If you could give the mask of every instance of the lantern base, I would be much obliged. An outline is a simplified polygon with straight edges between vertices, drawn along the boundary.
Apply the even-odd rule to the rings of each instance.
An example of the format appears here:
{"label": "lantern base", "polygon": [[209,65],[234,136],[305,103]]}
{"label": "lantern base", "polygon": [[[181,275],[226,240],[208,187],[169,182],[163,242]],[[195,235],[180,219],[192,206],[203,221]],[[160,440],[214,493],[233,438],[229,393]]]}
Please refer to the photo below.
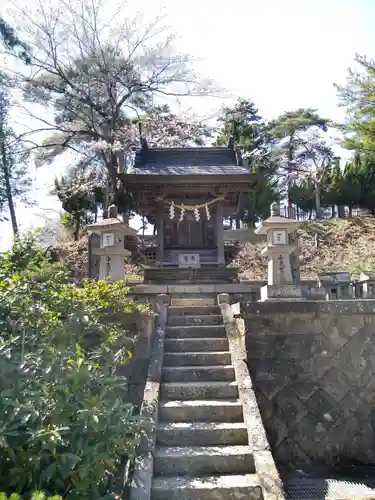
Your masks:
{"label": "lantern base", "polygon": [[298,285],[292,284],[286,284],[284,285],[268,285],[262,286],[260,290],[261,294],[260,302],[267,301],[301,301],[306,300],[302,292],[302,287]]}

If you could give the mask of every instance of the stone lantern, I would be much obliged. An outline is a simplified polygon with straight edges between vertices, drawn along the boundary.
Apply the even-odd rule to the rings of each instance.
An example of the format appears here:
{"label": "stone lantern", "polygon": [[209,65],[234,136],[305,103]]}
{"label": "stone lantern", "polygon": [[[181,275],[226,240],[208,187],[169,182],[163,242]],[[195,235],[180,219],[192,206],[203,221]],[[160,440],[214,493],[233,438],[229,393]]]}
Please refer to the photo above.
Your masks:
{"label": "stone lantern", "polygon": [[100,236],[100,247],[93,249],[93,254],[100,256],[99,277],[100,280],[107,280],[114,281],[123,280],[125,276],[124,262],[124,258],[130,255],[130,251],[124,248],[125,236],[137,236],[137,231],[128,226],[118,219],[118,210],[115,205],[111,205],[108,210],[108,218],[104,219],[100,222],[88,226],[89,231]]}
{"label": "stone lantern", "polygon": [[280,216],[280,205],[274,202],[271,206],[271,216],[260,224],[255,230],[255,234],[267,236],[266,246],[262,251],[262,255],[268,256],[268,284],[261,288],[261,301],[270,300],[299,300],[303,299],[301,286],[293,283],[290,256],[297,248],[296,244],[291,244],[289,235],[295,232],[299,226],[299,222]]}

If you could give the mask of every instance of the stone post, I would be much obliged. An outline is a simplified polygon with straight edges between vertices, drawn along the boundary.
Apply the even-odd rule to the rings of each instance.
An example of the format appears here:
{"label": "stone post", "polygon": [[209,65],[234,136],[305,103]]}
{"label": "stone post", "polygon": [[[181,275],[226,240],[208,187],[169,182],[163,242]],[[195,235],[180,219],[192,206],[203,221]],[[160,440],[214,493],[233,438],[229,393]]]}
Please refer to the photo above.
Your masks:
{"label": "stone post", "polygon": [[217,297],[218,304],[219,306],[222,304],[230,304],[230,295],[227,293],[219,293]]}
{"label": "stone post", "polygon": [[94,234],[90,234],[88,242],[88,277],[94,279],[99,279],[100,256],[96,255],[95,252],[100,246],[100,237]]}
{"label": "stone post", "polygon": [[[375,273],[373,272],[369,272],[365,271],[367,272],[361,272],[359,281],[362,286],[362,297],[367,299],[370,298],[372,299],[375,298]],[[361,297],[361,293],[358,293],[358,296]]]}
{"label": "stone post", "polygon": [[150,314],[150,311],[138,312],[134,314],[134,322],[132,326],[136,333],[136,338],[133,350],[133,355],[125,369],[121,371],[123,375],[127,376],[129,380],[129,393],[131,402],[136,405],[141,405],[144,386],[146,381],[150,363],[150,358],[152,354],[152,345],[155,329],[165,324],[167,315],[167,310],[169,303],[169,295],[165,294],[157,294],[154,306],[154,312]]}
{"label": "stone post", "polygon": [[267,239],[266,247],[262,250],[262,254],[268,256],[268,284],[261,288],[261,301],[270,300],[302,300],[302,289],[298,284],[294,283],[291,266],[290,256],[292,252],[296,251],[296,244],[290,244],[289,235],[296,231],[299,222],[280,216],[280,207],[277,203],[271,204],[271,216],[259,225],[255,233],[261,235],[266,235]]}
{"label": "stone post", "polygon": [[109,209],[109,218],[104,219],[100,222],[88,226],[88,230],[92,233],[99,235],[100,239],[100,248],[92,248],[92,254],[100,257],[99,274],[99,279],[114,281],[123,280],[125,276],[124,263],[124,257],[130,255],[130,252],[124,248],[124,239],[126,235],[136,236],[137,232],[118,219],[118,211],[116,206],[112,205]]}
{"label": "stone post", "polygon": [[152,340],[152,335],[155,328],[155,315],[146,311],[144,312],[139,312],[135,314],[135,319],[136,337],[133,350],[132,357],[122,374],[127,376],[129,380],[128,387],[130,400],[134,405],[141,405],[144,386],[147,375],[149,364]]}
{"label": "stone post", "polygon": [[300,283],[300,266],[299,255],[300,251],[298,238],[296,232],[294,232],[289,235],[290,244],[295,246],[296,250],[290,254],[290,262],[293,281],[293,283],[297,284]]}
{"label": "stone post", "polygon": [[170,303],[170,298],[168,294],[158,294],[156,298],[156,302],[155,305],[158,316],[157,324],[159,325],[161,323],[165,323],[167,318],[167,309]]}
{"label": "stone post", "polygon": [[218,264],[224,266],[225,264],[224,242],[223,235],[223,209],[222,202],[218,201],[216,204],[216,231],[217,253],[217,258]]}

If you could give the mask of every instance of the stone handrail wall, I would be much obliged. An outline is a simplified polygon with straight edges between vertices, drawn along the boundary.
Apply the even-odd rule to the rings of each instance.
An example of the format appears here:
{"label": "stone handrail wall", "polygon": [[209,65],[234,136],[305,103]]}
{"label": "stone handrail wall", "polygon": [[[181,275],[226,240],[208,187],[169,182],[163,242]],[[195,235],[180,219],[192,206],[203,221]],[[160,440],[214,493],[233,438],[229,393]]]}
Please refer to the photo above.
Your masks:
{"label": "stone handrail wall", "polygon": [[[152,302],[156,295],[162,293],[174,294],[189,293],[200,293],[216,295],[220,293],[229,293],[231,296],[231,302],[245,301],[256,302],[261,298],[260,288],[266,284],[266,281],[256,280],[250,281],[241,281],[240,283],[226,284],[189,284],[154,284],[134,283],[130,284],[130,296],[135,300],[143,302]],[[299,286],[302,288],[302,296],[308,300],[309,298],[317,299],[317,292],[324,300],[326,294],[323,288],[317,289],[317,280],[302,280]],[[351,299],[351,295],[346,298]]]}
{"label": "stone handrail wall", "polygon": [[118,368],[123,369],[124,373],[128,378],[129,396],[130,401],[135,405],[139,407],[142,403],[143,393],[147,375],[151,352],[152,336],[155,329],[157,317],[155,313],[146,312],[140,312],[135,315],[135,326],[137,329],[137,334],[133,348],[132,357],[127,365]]}
{"label": "stone handrail wall", "polygon": [[323,468],[327,471],[355,463],[364,465],[375,464],[375,408],[375,300],[361,301],[286,302],[248,303],[242,304],[242,313],[245,320],[247,359],[262,417],[277,464],[287,470]]}
{"label": "stone handrail wall", "polygon": [[[132,356],[126,365],[120,363],[117,367],[117,373],[127,378],[127,390],[126,399],[139,409],[142,403],[152,350],[152,345],[155,341],[157,327],[160,323],[157,313],[160,313],[160,307],[159,303],[154,303],[154,311],[137,311],[125,314],[123,323],[125,331],[129,332],[134,340],[134,344],[132,350]],[[131,479],[131,472],[132,465],[131,461],[124,457],[124,461],[120,467],[117,475],[113,478],[111,491],[116,497],[123,494],[125,499],[129,493],[129,482]],[[139,443],[139,436],[137,440]]]}
{"label": "stone handrail wall", "polygon": [[254,458],[255,468],[261,483],[262,491],[262,498],[265,500],[285,500],[284,488],[275,464],[266,434],[253,388],[253,383],[246,362],[246,353],[244,343],[244,334],[243,321],[237,317],[237,305],[229,305],[229,295],[225,294],[218,295],[218,300],[221,310],[229,343],[232,361],[238,386],[239,395],[243,408],[244,421],[248,431],[249,446],[251,446]]}
{"label": "stone handrail wall", "polygon": [[154,456],[156,441],[155,430],[158,418],[159,391],[161,382],[165,331],[167,312],[168,296],[164,295],[159,295],[157,299],[156,307],[158,311],[156,326],[153,336],[150,359],[147,378],[144,390],[140,416],[143,420],[145,426],[144,431],[140,437],[139,458],[135,466],[130,488],[129,497],[130,500],[150,500],[151,496]]}

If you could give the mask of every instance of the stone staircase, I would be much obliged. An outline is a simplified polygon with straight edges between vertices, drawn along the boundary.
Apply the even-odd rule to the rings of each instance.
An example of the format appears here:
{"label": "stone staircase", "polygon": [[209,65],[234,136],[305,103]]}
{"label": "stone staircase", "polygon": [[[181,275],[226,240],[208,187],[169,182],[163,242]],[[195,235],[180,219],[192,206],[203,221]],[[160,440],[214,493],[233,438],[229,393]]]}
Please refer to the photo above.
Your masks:
{"label": "stone staircase", "polygon": [[235,268],[221,267],[215,265],[205,266],[195,269],[181,269],[177,267],[173,268],[153,267],[144,268],[144,283],[151,284],[168,284],[187,283],[208,284],[216,283],[220,284],[227,283],[236,283],[239,281],[238,276],[238,269]]}
{"label": "stone staircase", "polygon": [[245,426],[227,339],[219,307],[207,305],[203,306],[169,306],[163,364],[162,384],[160,390],[159,415],[156,433],[156,448],[154,460],[154,474],[152,486],[152,500],[259,500],[263,498],[258,476],[255,472],[254,458],[248,443],[248,434]]}

